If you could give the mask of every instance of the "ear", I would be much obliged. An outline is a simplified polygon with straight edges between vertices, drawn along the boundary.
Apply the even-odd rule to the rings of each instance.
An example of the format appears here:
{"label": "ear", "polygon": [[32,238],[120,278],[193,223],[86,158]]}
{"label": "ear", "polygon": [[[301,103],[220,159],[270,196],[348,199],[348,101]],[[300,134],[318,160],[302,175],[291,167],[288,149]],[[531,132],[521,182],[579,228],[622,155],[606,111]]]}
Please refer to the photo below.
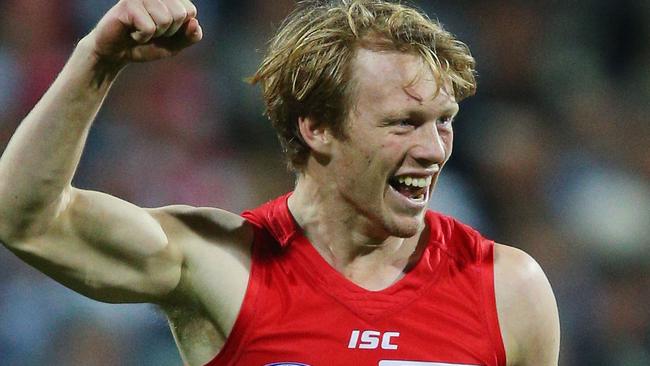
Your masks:
{"label": "ear", "polygon": [[331,148],[333,137],[331,130],[311,117],[299,117],[298,122],[299,130],[304,141],[316,155],[329,155]]}

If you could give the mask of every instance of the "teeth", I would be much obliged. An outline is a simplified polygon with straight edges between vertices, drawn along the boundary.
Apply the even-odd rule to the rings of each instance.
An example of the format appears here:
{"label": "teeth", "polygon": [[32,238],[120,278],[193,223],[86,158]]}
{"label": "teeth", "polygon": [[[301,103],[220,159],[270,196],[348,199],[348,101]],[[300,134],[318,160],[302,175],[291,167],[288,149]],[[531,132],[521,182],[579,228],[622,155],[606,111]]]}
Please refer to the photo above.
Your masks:
{"label": "teeth", "polygon": [[432,179],[431,175],[425,178],[421,178],[406,176],[399,176],[398,179],[399,183],[404,185],[416,187],[423,188],[431,184],[432,180]]}

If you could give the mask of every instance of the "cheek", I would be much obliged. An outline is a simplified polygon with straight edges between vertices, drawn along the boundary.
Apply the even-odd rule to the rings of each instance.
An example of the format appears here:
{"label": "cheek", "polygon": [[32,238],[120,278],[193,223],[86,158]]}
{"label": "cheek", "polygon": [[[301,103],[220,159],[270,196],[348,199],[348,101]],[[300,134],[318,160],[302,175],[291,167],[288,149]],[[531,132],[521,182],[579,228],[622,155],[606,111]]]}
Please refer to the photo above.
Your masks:
{"label": "cheek", "polygon": [[382,156],[394,157],[400,154],[405,154],[405,146],[408,142],[404,140],[396,139],[392,139],[382,144],[380,153],[384,155]]}
{"label": "cheek", "polygon": [[366,149],[362,146],[350,146],[346,150],[341,163],[343,167],[360,173],[370,165],[374,159],[372,152]]}
{"label": "cheek", "polygon": [[353,187],[357,187],[365,181],[370,167],[374,164],[374,155],[369,151],[359,146],[347,146],[346,147],[338,160],[337,168],[333,170],[334,178],[342,188],[346,189],[350,189]]}

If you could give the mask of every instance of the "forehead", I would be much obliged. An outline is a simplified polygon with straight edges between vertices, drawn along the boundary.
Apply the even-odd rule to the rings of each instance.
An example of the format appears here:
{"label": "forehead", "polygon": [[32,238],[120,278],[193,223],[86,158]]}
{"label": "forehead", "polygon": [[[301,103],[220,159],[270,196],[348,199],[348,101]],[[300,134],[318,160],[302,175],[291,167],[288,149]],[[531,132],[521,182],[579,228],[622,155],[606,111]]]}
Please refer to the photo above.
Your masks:
{"label": "forehead", "polygon": [[391,108],[413,104],[428,108],[449,107],[456,104],[453,94],[453,89],[450,82],[438,83],[441,79],[435,75],[428,64],[419,55],[394,51],[376,51],[360,48],[357,52],[352,65],[352,76],[356,86],[357,106],[367,103],[373,103],[378,109]]}

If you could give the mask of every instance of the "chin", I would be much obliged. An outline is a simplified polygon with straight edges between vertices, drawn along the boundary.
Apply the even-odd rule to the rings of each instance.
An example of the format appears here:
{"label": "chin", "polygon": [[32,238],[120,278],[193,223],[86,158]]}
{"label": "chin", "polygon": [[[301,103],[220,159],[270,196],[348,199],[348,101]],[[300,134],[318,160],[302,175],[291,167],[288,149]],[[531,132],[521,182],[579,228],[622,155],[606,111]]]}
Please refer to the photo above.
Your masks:
{"label": "chin", "polygon": [[424,225],[424,213],[423,213],[414,217],[402,218],[398,218],[389,223],[385,223],[385,227],[387,232],[392,236],[403,238],[407,238],[412,237],[418,234]]}

